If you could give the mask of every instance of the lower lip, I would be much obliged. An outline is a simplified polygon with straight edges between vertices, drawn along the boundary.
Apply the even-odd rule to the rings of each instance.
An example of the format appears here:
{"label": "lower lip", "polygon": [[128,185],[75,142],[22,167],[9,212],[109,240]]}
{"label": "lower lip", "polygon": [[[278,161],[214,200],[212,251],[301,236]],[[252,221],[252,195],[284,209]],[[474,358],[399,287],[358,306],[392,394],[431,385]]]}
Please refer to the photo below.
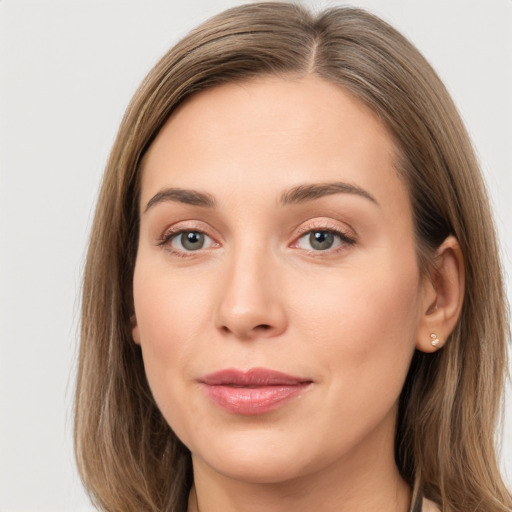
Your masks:
{"label": "lower lip", "polygon": [[295,385],[277,385],[257,387],[240,387],[221,385],[203,385],[208,396],[219,406],[229,412],[242,415],[253,415],[262,414],[274,410],[289,401],[301,395],[304,390],[309,387],[310,383],[303,383]]}

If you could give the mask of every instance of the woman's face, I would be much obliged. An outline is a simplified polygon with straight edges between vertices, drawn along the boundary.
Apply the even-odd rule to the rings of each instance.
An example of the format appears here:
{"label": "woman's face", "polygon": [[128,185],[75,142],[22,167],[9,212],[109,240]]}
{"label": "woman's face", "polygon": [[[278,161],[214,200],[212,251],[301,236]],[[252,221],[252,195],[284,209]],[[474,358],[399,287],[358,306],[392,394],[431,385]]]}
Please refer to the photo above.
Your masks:
{"label": "woman's face", "polygon": [[148,151],[143,164],[140,234],[134,278],[135,321],[132,336],[141,345],[148,381],[160,410],[174,431],[192,452],[195,467],[206,466],[211,471],[251,482],[278,482],[337,466],[352,471],[374,461],[376,452],[392,456],[396,405],[411,359],[424,306],[422,281],[417,264],[410,200],[394,166],[395,146],[385,127],[369,109],[336,86],[313,76],[301,79],[263,78],[245,83],[224,85],[193,96],[172,115]]}

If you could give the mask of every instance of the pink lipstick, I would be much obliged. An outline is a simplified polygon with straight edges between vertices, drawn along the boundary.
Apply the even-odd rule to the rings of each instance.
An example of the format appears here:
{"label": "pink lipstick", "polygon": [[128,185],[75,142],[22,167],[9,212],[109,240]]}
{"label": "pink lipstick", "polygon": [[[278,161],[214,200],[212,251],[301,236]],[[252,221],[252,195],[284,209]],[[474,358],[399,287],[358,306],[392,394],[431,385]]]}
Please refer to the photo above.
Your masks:
{"label": "pink lipstick", "polygon": [[218,405],[229,412],[244,415],[253,415],[265,413],[275,409],[293,398],[297,397],[308,387],[312,384],[312,380],[294,376],[264,368],[254,368],[247,371],[243,371],[235,369],[227,369],[207,375],[199,380],[208,396]]}

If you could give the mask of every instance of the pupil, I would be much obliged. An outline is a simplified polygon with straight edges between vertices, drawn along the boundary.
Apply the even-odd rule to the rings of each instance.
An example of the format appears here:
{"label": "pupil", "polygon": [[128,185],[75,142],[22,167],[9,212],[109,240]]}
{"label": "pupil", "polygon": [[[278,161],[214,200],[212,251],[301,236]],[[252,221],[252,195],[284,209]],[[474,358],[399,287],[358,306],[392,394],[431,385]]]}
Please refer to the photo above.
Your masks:
{"label": "pupil", "polygon": [[333,234],[327,231],[315,231],[310,234],[310,243],[313,248],[317,250],[324,250],[329,249],[333,245],[334,239]]}
{"label": "pupil", "polygon": [[201,248],[204,244],[204,236],[202,233],[194,232],[190,232],[186,233],[183,233],[181,238],[182,238],[181,242],[182,242],[183,247],[189,250],[197,250]]}

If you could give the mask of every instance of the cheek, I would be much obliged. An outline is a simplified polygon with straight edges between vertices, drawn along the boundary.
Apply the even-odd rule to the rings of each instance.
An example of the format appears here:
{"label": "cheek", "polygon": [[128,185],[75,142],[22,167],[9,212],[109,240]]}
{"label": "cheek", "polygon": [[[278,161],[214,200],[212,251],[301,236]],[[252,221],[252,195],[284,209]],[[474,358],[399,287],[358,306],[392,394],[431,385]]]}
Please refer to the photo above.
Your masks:
{"label": "cheek", "polygon": [[170,271],[165,264],[142,264],[136,266],[134,276],[134,297],[136,317],[143,344],[145,339],[155,352],[162,356],[167,352],[173,350],[179,351],[189,346],[186,338],[195,339],[204,322],[209,303],[207,293],[208,289],[202,276],[182,274]]}
{"label": "cheek", "polygon": [[301,332],[307,332],[307,339],[313,340],[316,353],[329,372],[333,381],[349,387],[351,382],[383,394],[389,393],[391,386],[395,396],[399,393],[406,375],[414,349],[417,325],[419,321],[420,299],[419,273],[416,265],[406,261],[396,262],[391,259],[380,258],[379,265],[355,267],[346,272],[339,279],[327,278],[314,283],[304,282],[304,292],[298,294],[303,297],[300,306],[302,313]]}
{"label": "cheek", "polygon": [[159,406],[163,412],[170,409],[170,405],[179,394],[182,384],[191,378],[192,369],[190,362],[196,360],[201,353],[205,320],[208,316],[208,302],[204,287],[199,285],[199,280],[178,279],[169,277],[169,272],[155,266],[140,266],[135,268],[134,281],[134,297],[136,318],[146,373],[150,387]]}

